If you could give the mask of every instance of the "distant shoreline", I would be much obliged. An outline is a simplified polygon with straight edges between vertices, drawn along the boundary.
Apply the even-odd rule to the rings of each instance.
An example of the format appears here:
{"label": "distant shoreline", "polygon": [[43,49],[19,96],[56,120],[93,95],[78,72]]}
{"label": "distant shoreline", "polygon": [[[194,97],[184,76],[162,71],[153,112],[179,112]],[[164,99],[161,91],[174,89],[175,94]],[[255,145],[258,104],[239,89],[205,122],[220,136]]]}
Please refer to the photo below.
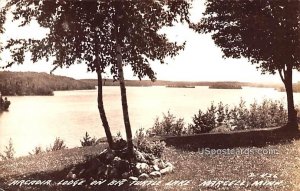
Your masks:
{"label": "distant shoreline", "polygon": [[[84,90],[90,90],[94,89],[98,84],[98,79],[75,79],[63,76],[50,75],[46,73],[30,72],[18,72],[2,71],[0,74],[0,91],[3,96],[53,96],[53,91]],[[236,87],[246,87],[269,88],[274,88],[277,90],[282,90],[283,85],[276,83],[255,83],[249,82],[227,81],[220,81],[216,82],[208,81],[174,81],[158,80],[154,81],[148,80],[125,80],[126,87],[145,87],[160,86],[174,88],[194,88],[197,86],[207,86],[212,88],[210,89],[242,89]],[[102,86],[119,86],[119,82],[112,79],[102,79]],[[214,87],[217,83],[219,87]]]}

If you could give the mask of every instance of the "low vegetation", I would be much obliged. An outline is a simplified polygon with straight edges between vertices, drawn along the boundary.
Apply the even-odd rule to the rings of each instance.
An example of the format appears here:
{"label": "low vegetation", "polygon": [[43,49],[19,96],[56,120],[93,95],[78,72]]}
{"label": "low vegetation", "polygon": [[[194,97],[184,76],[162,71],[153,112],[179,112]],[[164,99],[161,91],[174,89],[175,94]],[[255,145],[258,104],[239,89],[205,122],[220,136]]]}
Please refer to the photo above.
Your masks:
{"label": "low vegetation", "polygon": [[87,131],[85,134],[85,135],[82,140],[80,140],[82,148],[83,147],[88,146],[92,146],[96,144],[97,142],[96,143],[96,139],[94,136],[92,139],[88,133]]}
{"label": "low vegetation", "polygon": [[166,147],[166,146],[165,142],[157,140],[157,141],[149,139],[149,135],[148,132],[150,131],[146,131],[142,128],[138,130],[137,130],[135,138],[136,140],[136,146],[139,151],[152,154],[157,157],[161,157]]}
{"label": "low vegetation", "polygon": [[8,146],[5,147],[5,150],[3,154],[0,153],[0,158],[3,160],[9,160],[13,159],[15,154],[15,150],[14,148],[12,139],[10,137]]}
{"label": "low vegetation", "polygon": [[256,101],[248,106],[247,107],[245,101],[241,99],[240,103],[236,106],[230,108],[228,105],[221,102],[216,105],[213,103],[208,107],[206,111],[199,110],[198,113],[193,116],[192,122],[186,126],[182,118],[177,119],[174,115],[169,112],[163,115],[162,121],[158,118],[157,118],[152,128],[149,129],[147,133],[150,135],[172,135],[176,136],[181,135],[190,135],[211,132],[219,132],[239,130],[254,129],[273,127],[284,125],[287,121],[287,112],[282,102],[278,101],[269,100],[265,99],[259,105]]}
{"label": "low vegetation", "polygon": [[36,155],[46,152],[51,152],[61,150],[67,149],[68,147],[66,145],[64,140],[58,137],[54,140],[53,146],[52,144],[48,146],[45,150],[40,146],[36,146],[31,153],[30,151],[29,154],[30,155]]}

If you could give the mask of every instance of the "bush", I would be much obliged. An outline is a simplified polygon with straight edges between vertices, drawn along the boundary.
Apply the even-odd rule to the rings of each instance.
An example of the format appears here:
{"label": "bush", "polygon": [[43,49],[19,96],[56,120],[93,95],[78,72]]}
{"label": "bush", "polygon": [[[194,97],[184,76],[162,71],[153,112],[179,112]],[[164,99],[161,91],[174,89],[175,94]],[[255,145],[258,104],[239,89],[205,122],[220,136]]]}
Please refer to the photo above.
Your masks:
{"label": "bush", "polygon": [[127,146],[127,141],[123,139],[123,138],[120,131],[119,131],[115,137],[113,137],[113,143],[114,141],[113,145],[113,149],[117,150],[121,150],[126,148]]}
{"label": "bush", "polygon": [[14,158],[15,151],[13,145],[12,139],[10,137],[8,146],[6,146],[6,151],[5,149],[4,154],[0,154],[0,156],[2,159],[3,160],[9,160]]}
{"label": "bush", "polygon": [[166,116],[163,112],[163,119],[160,121],[158,117],[156,119],[154,124],[152,128],[150,128],[147,132],[147,134],[151,136],[152,135],[180,135],[184,134],[185,129],[184,126],[184,122],[183,118],[176,119],[176,117],[168,111],[167,115]]}
{"label": "bush", "polygon": [[36,146],[31,153],[30,151],[29,154],[30,155],[37,155],[42,153],[43,151],[42,147],[40,146]]}
{"label": "bush", "polygon": [[83,140],[80,140],[82,147],[89,146],[97,145],[96,144],[96,138],[95,137],[93,138],[90,137],[88,133],[89,132],[86,132],[84,138],[83,136]]}
{"label": "bush", "polygon": [[212,113],[203,113],[200,109],[198,113],[198,114],[193,116],[193,124],[189,124],[189,128],[191,133],[194,134],[204,133],[208,132],[214,128],[215,128],[215,121],[211,121],[215,118],[212,115]]}
{"label": "bush", "polygon": [[63,140],[58,137],[58,138],[55,139],[53,146],[51,145],[47,148],[46,149],[47,152],[62,150],[67,148],[67,147],[64,142],[64,140]]}
{"label": "bush", "polygon": [[287,121],[287,112],[285,108],[283,103],[279,101],[274,101],[265,99],[260,105],[256,101],[246,108],[246,102],[241,99],[239,106],[234,106],[231,110],[228,105],[224,105],[221,101],[216,108],[213,103],[212,103],[205,113],[203,111],[199,110],[198,114],[193,117],[193,122],[189,125],[187,130],[188,134],[196,134],[209,132],[213,129],[217,128],[224,129],[226,132],[228,127],[231,130],[239,130],[259,128],[263,128],[279,126],[284,125]]}
{"label": "bush", "polygon": [[245,101],[241,99],[239,105],[234,107],[230,112],[231,114],[231,123],[229,123],[232,129],[237,130],[247,129],[249,124],[248,122],[249,118],[249,112],[247,108],[246,107],[246,103]]}
{"label": "bush", "polygon": [[145,132],[143,128],[142,128],[138,130],[137,129],[135,137],[137,144],[136,143],[137,148],[139,151],[152,154],[157,157],[161,157],[166,147],[166,146],[165,142],[161,141],[153,141],[149,140],[149,134]]}

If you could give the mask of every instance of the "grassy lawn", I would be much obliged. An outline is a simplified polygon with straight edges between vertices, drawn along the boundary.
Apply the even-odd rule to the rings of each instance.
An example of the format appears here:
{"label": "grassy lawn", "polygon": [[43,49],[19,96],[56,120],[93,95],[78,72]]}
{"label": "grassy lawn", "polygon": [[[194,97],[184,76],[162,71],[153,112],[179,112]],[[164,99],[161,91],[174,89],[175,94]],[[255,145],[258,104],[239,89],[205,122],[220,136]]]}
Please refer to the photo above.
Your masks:
{"label": "grassy lawn", "polygon": [[[15,179],[19,180],[38,179],[42,180],[51,179],[58,181],[64,179],[70,166],[84,162],[88,156],[95,156],[102,151],[105,145],[101,145],[93,147],[75,148],[32,156],[22,157],[9,161],[4,161],[0,162],[0,188],[7,190],[109,190],[204,190],[284,190],[289,191],[296,190],[300,190],[300,140],[296,140],[291,143],[289,143],[264,147],[264,149],[276,150],[279,154],[261,154],[257,153],[249,155],[245,154],[228,154],[206,155],[199,152],[191,151],[185,151],[171,147],[167,148],[163,157],[174,165],[175,169],[173,173],[165,175],[161,178],[149,180],[162,182],[156,186],[110,186],[109,188],[98,186],[87,187],[77,186],[35,186],[31,187],[21,186],[8,186]],[[283,181],[279,186],[259,186],[251,185],[246,188],[246,185],[234,186],[208,186],[200,185],[204,182],[209,180],[238,181],[246,181],[249,185],[256,181],[266,180],[278,182]],[[165,185],[174,180],[182,181],[180,185]]]}

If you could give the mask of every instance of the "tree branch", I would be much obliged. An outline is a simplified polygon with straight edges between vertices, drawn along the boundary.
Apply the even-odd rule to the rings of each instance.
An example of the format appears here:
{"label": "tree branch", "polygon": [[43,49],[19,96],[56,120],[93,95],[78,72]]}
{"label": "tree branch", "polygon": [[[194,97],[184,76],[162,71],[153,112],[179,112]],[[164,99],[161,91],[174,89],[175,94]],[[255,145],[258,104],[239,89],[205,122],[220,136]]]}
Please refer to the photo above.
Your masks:
{"label": "tree branch", "polygon": [[285,79],[282,72],[283,69],[278,69],[278,70],[280,77],[284,84],[285,84]]}

